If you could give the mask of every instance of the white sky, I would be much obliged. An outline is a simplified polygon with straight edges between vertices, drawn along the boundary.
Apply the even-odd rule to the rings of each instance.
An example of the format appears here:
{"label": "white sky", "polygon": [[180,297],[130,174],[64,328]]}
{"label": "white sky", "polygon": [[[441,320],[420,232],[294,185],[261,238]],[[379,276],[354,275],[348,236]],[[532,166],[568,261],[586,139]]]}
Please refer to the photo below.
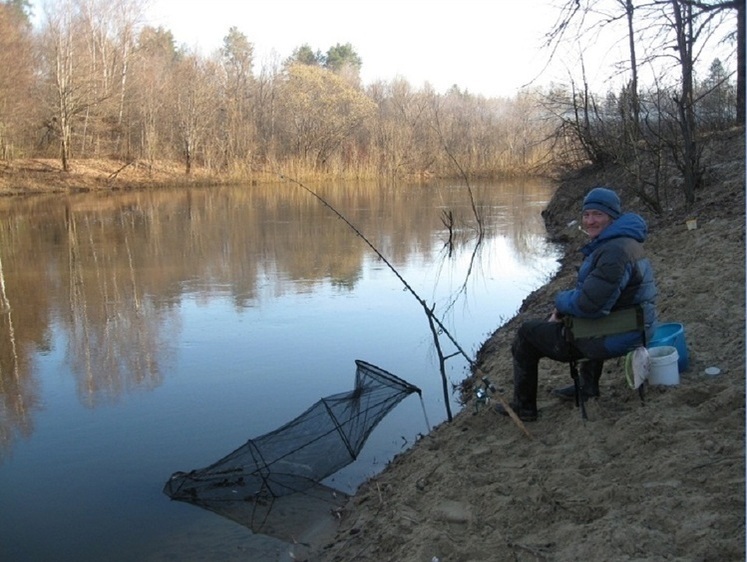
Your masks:
{"label": "white sky", "polygon": [[[379,79],[389,81],[401,75],[416,89],[428,81],[440,94],[454,84],[473,93],[488,96],[511,96],[522,86],[537,78],[549,53],[541,48],[544,36],[558,17],[548,0],[153,0],[147,22],[171,30],[178,44],[197,49],[206,54],[220,47],[230,27],[235,25],[255,47],[255,60],[260,65],[278,57],[282,60],[291,55],[294,49],[305,43],[323,53],[336,44],[350,43],[363,61],[361,76],[365,85]],[[545,84],[550,81],[546,72],[538,83]]]}
{"label": "white sky", "polygon": [[[570,74],[577,83],[582,77],[580,46],[564,44],[565,52],[556,53],[551,67],[545,66],[551,52],[543,48],[544,38],[557,20],[557,6],[567,0],[142,0],[149,4],[145,23],[170,29],[178,43],[207,55],[219,48],[230,27],[236,26],[254,46],[256,69],[284,60],[303,43],[323,53],[336,44],[350,43],[362,60],[361,78],[366,85],[380,79],[388,82],[403,76],[416,90],[428,82],[441,94],[455,84],[461,89],[489,97],[512,96],[524,85],[548,86],[552,82],[568,82]],[[606,28],[603,32],[589,35],[583,39],[583,58],[588,82],[595,92],[617,91],[627,75],[616,75],[614,63],[627,60],[625,29],[614,31]],[[63,0],[32,0],[37,21],[41,21],[44,3],[55,4]],[[713,59],[704,57],[705,71]],[[644,67],[640,76],[646,80]]]}

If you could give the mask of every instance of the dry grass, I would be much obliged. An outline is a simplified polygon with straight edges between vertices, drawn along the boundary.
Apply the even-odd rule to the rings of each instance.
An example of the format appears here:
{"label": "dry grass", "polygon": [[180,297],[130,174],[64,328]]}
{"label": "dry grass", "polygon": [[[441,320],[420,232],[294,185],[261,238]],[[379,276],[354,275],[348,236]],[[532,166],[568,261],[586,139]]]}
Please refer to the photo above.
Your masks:
{"label": "dry grass", "polygon": [[74,160],[68,172],[63,171],[60,161],[56,159],[20,159],[0,163],[0,195],[17,195],[21,194],[139,189],[169,186],[200,185],[226,183],[225,177],[200,168],[194,168],[189,176],[185,174],[184,167],[175,163],[159,162],[153,165],[140,161],[128,163],[120,160],[98,159]]}
{"label": "dry grass", "polygon": [[[78,192],[131,190],[167,187],[217,185],[244,183],[264,183],[276,181],[282,176],[291,177],[300,181],[363,180],[381,179],[381,172],[372,168],[365,168],[344,170],[331,167],[325,170],[311,169],[303,162],[291,161],[273,165],[269,163],[261,170],[250,166],[221,171],[209,167],[193,166],[190,175],[185,174],[183,163],[171,161],[159,161],[152,164],[139,160],[131,162],[115,159],[81,159],[72,161],[68,172],[63,171],[60,160],[47,158],[29,158],[0,161],[0,196],[52,193],[74,193]],[[429,181],[437,177],[430,173],[424,173],[401,176],[400,179],[415,182]]]}

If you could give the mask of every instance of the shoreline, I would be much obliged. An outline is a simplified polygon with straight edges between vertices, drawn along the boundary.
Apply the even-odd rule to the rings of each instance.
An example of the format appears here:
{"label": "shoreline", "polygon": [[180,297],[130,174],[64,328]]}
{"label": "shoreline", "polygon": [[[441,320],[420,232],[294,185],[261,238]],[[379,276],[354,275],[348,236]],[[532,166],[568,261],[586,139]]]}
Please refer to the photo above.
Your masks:
{"label": "shoreline", "polygon": [[[54,159],[30,158],[0,162],[0,197],[25,196],[45,194],[69,194],[98,192],[102,193],[170,188],[222,186],[279,182],[288,179],[304,183],[351,181],[376,181],[377,177],[340,177],[326,174],[309,174],[296,178],[276,172],[216,172],[200,167],[194,167],[189,176],[185,172],[183,166],[175,162],[157,162],[152,165],[142,161],[127,162],[118,160],[106,159],[72,160],[69,172],[64,172],[59,161]],[[431,181],[463,181],[463,177],[437,177],[424,174],[411,177],[400,177],[395,180],[416,184],[427,183]],[[472,178],[481,181],[493,179],[497,181],[512,180],[511,176],[490,178]],[[548,176],[533,176],[539,178]]]}
{"label": "shoreline", "polygon": [[51,159],[32,158],[14,160],[8,163],[0,163],[0,196],[24,196],[46,194],[68,194],[98,192],[160,189],[168,187],[183,187],[220,185],[237,181],[227,176],[219,176],[198,168],[188,176],[175,163],[160,163],[150,166],[143,162],[128,162],[107,159],[73,160],[70,165],[71,169],[67,172],[63,171],[59,160]]}
{"label": "shoreline", "polygon": [[[659,321],[683,323],[691,362],[677,387],[647,385],[644,402],[626,383],[622,359],[607,360],[601,384],[602,397],[588,404],[589,421],[583,422],[575,406],[550,397],[549,390],[569,383],[568,365],[543,360],[540,364],[539,421],[525,424],[532,437],[527,437],[509,420],[487,409],[474,416],[469,404],[389,463],[382,472],[363,484],[347,504],[335,540],[308,559],[329,562],[395,560],[411,561],[499,559],[573,561],[581,559],[743,559],[745,554],[745,290],[745,199],[743,150],[736,149],[739,156],[718,184],[701,193],[692,209],[673,202],[659,217],[644,208],[614,171],[589,173],[562,182],[544,213],[549,238],[563,243],[563,253],[557,274],[524,300],[518,313],[496,331],[481,345],[475,364],[508,399],[512,390],[510,345],[518,325],[528,318],[548,315],[555,292],[573,285],[580,256],[575,252],[585,238],[570,222],[577,218],[583,194],[596,184],[617,188],[625,210],[641,213],[650,225],[645,246],[657,276]],[[722,375],[707,377],[705,368],[718,365]],[[474,378],[462,384],[463,395],[469,396]],[[696,216],[698,227],[689,231],[685,221]]]}
{"label": "shoreline", "polygon": [[[315,552],[296,544],[294,558],[330,562],[397,560],[418,562],[497,559],[573,561],[581,559],[745,559],[745,211],[744,136],[733,150],[739,158],[712,165],[713,183],[699,193],[694,206],[686,209],[672,188],[664,213],[656,217],[625,186],[622,172],[613,169],[582,173],[561,183],[543,215],[549,238],[563,245],[558,271],[546,284],[529,294],[513,317],[493,332],[480,347],[475,363],[506,398],[512,392],[510,345],[517,326],[527,318],[547,315],[554,293],[571,285],[580,259],[575,250],[584,238],[571,222],[577,218],[582,195],[595,184],[618,188],[625,209],[641,213],[650,225],[646,250],[653,263],[659,288],[659,320],[684,324],[691,366],[676,387],[649,386],[644,403],[626,384],[620,359],[605,363],[601,398],[588,405],[590,421],[583,422],[574,406],[549,397],[548,389],[569,383],[568,366],[547,361],[540,363],[540,421],[526,424],[530,439],[508,420],[487,409],[474,416],[469,404],[390,462],[383,471],[361,485],[343,509],[335,538]],[[101,184],[109,169],[95,172],[97,186],[55,184],[55,189],[6,193],[2,187],[9,174],[0,171],[0,195],[14,195],[159,188],[160,184]],[[719,366],[720,376],[705,376],[705,368]],[[698,228],[689,230],[685,221],[695,216]],[[472,379],[466,379],[461,389],[469,396]],[[57,173],[39,170],[36,179]]]}

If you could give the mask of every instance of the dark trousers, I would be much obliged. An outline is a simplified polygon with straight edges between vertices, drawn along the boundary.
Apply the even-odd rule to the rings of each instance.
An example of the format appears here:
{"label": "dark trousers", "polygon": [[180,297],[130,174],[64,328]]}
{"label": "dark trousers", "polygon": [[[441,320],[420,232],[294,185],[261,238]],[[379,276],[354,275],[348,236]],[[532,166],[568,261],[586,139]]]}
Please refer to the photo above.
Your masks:
{"label": "dark trousers", "polygon": [[550,322],[543,320],[530,320],[522,324],[517,333],[512,346],[514,385],[514,403],[521,410],[536,413],[536,403],[538,383],[538,367],[540,358],[548,358],[565,363],[584,358],[594,358],[579,363],[579,375],[585,383],[584,387],[588,388],[592,385],[597,388],[603,365],[603,359],[597,358],[603,355],[603,348],[601,343],[590,342],[580,346],[567,341],[564,324],[560,322]]}

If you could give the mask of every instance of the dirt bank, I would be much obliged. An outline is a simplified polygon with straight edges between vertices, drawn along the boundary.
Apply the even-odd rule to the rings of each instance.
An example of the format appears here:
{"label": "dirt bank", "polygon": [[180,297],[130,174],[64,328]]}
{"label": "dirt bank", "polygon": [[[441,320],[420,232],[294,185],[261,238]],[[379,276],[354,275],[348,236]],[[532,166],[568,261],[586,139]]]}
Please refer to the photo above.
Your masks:
{"label": "dirt bank", "polygon": [[[589,421],[583,422],[573,405],[552,399],[547,391],[570,382],[567,367],[547,360],[540,363],[540,420],[527,426],[533,437],[528,439],[511,421],[483,408],[476,416],[468,406],[450,423],[444,423],[395,460],[378,476],[362,486],[346,508],[336,540],[313,558],[328,561],[430,561],[549,560],[745,560],[745,229],[744,136],[730,142],[709,166],[710,186],[698,192],[696,206],[686,211],[673,190],[664,213],[657,217],[639,204],[614,173],[597,173],[563,183],[545,215],[551,235],[566,242],[568,253],[556,278],[526,299],[519,314],[490,337],[478,354],[478,365],[507,396],[511,393],[510,343],[517,327],[525,318],[548,315],[555,292],[572,286],[579,257],[574,250],[582,241],[576,228],[565,226],[578,216],[581,195],[593,185],[610,185],[620,191],[625,208],[639,212],[649,221],[650,236],[646,246],[658,276],[660,321],[684,323],[690,363],[678,386],[648,386],[644,404],[627,385],[621,359],[606,362],[601,398],[589,405]],[[712,378],[703,371],[716,365],[722,373]],[[689,231],[684,221],[696,217],[697,228]]]}
{"label": "dirt bank", "polygon": [[126,162],[106,159],[73,160],[70,164],[70,168],[67,172],[63,171],[60,161],[52,159],[19,159],[8,162],[0,162],[0,196],[27,195],[42,193],[69,193],[99,191],[114,191],[182,186],[215,184],[227,181],[226,176],[221,176],[196,166],[189,175],[185,174],[184,167],[174,163],[160,162],[151,164],[141,161]]}

